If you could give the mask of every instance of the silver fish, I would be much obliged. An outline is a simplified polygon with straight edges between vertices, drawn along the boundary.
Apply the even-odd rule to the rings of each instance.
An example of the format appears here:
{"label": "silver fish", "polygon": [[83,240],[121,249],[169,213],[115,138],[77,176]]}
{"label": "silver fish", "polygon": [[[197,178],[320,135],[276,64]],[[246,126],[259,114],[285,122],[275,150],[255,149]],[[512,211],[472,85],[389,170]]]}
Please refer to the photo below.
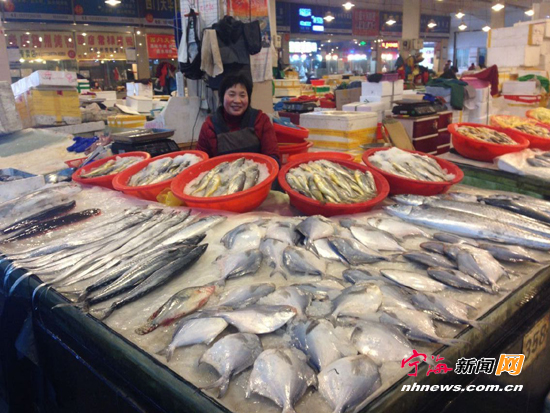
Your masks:
{"label": "silver fish", "polygon": [[353,284],[359,283],[365,281],[369,281],[377,279],[381,279],[381,277],[373,274],[369,271],[365,269],[348,269],[343,271],[342,275],[345,280]]}
{"label": "silver fish", "polygon": [[272,270],[270,276],[277,274],[281,274],[285,278],[287,278],[286,272],[283,266],[283,253],[288,244],[278,240],[270,238],[266,238],[260,242],[260,250],[267,264]]}
{"label": "silver fish", "polygon": [[331,261],[340,262],[347,266],[348,264],[343,257],[336,253],[327,238],[319,239],[313,242],[313,252],[320,258]]}
{"label": "silver fish", "polygon": [[296,319],[302,319],[306,317],[305,312],[312,299],[312,295],[295,286],[278,287],[274,292],[262,298],[258,302],[259,305],[285,305],[293,307],[296,311]]}
{"label": "silver fish", "polygon": [[333,299],[337,297],[345,287],[343,281],[334,277],[328,276],[324,276],[326,277],[313,283],[309,283],[293,284],[295,286],[313,295],[314,299],[319,300],[329,299]]}
{"label": "silver fish", "polygon": [[381,385],[381,379],[380,374],[376,365],[368,356],[361,355],[342,358],[335,361],[328,366],[318,375],[319,385],[319,391],[325,400],[328,402],[334,413],[341,413],[352,412],[361,403],[377,390]]}
{"label": "silver fish", "polygon": [[489,244],[480,244],[479,248],[486,250],[495,258],[500,261],[507,262],[530,262],[539,263],[540,261],[534,257],[526,250],[520,247],[516,246],[508,246]]}
{"label": "silver fish", "polygon": [[393,237],[381,231],[370,229],[364,226],[359,226],[355,225],[350,227],[350,230],[354,238],[367,247],[380,252],[385,251],[395,252],[406,251]]}
{"label": "silver fish", "polygon": [[427,252],[415,251],[411,251],[402,255],[409,261],[423,265],[427,267],[441,267],[454,269],[457,268],[456,264],[450,261],[440,254],[436,254]]}
{"label": "silver fish", "polygon": [[404,289],[398,286],[390,285],[383,283],[378,285],[382,294],[382,301],[381,310],[405,309],[416,310],[415,306],[411,303],[410,298],[410,294]]}
{"label": "silver fish", "polygon": [[351,341],[358,351],[362,354],[368,356],[379,365],[389,361],[401,361],[407,358],[412,354],[413,348],[406,336],[394,326],[380,324],[376,322],[359,320],[357,326],[353,331],[351,337]]}
{"label": "silver fish", "polygon": [[429,241],[420,244],[420,247],[425,250],[431,252],[443,255],[445,254],[444,250],[445,246],[445,244],[441,242]]}
{"label": "silver fish", "polygon": [[287,222],[277,222],[269,226],[266,231],[266,238],[273,239],[283,242],[288,245],[295,245],[300,237],[300,232],[296,231],[296,227],[293,223]]}
{"label": "silver fish", "polygon": [[474,240],[461,238],[452,234],[442,233],[436,233],[432,236],[437,240],[445,243],[458,244],[465,244],[470,245],[476,247],[478,246],[478,243]]}
{"label": "silver fish", "polygon": [[242,249],[254,249],[259,247],[262,235],[260,230],[260,226],[265,224],[268,220],[259,220],[241,224],[229,231],[220,239],[220,243],[228,249],[233,249],[234,247]]}
{"label": "silver fish", "polygon": [[337,253],[341,256],[351,265],[357,266],[355,265],[370,264],[384,260],[388,260],[388,258],[369,248],[350,238],[336,237],[329,237],[329,242]]}
{"label": "silver fish", "polygon": [[366,285],[362,284],[362,285],[353,286],[346,289],[335,299],[333,301],[333,307],[334,309],[331,315],[332,320],[342,316],[361,318],[362,319],[371,317],[381,306],[383,297],[379,287],[371,284]]}
{"label": "silver fish", "polygon": [[246,178],[243,190],[246,190],[256,185],[258,181],[260,173],[257,165],[252,165],[252,166],[248,168],[244,171],[246,175]]}
{"label": "silver fish", "polygon": [[331,363],[336,360],[347,356],[356,355],[357,351],[354,346],[337,336],[334,332],[335,328],[329,321],[322,320],[309,321],[292,325],[289,330],[294,343],[300,349],[309,356],[309,360],[318,371],[321,371]]}
{"label": "silver fish", "polygon": [[299,275],[306,275],[323,276],[326,270],[326,265],[324,261],[319,259],[312,253],[304,249],[290,246],[287,246],[283,253],[283,263],[289,272]]}
{"label": "silver fish", "polygon": [[421,274],[414,272],[400,270],[382,269],[380,271],[382,275],[400,285],[411,288],[418,291],[436,292],[444,290],[446,286]]}
{"label": "silver fish", "polygon": [[478,328],[478,324],[474,321],[469,319],[467,311],[473,307],[458,301],[448,298],[431,294],[423,294],[418,292],[412,295],[412,301],[418,309],[424,310],[437,318],[447,322],[465,324]]}
{"label": "silver fish", "polygon": [[178,326],[173,335],[172,340],[168,346],[159,353],[161,355],[165,355],[167,360],[169,362],[176,348],[181,347],[204,343],[208,345],[228,326],[227,322],[221,318],[197,318],[185,319]]}
{"label": "silver fish", "polygon": [[301,223],[296,226],[296,230],[303,234],[305,238],[305,243],[306,247],[311,245],[316,239],[331,237],[334,233],[334,228],[331,221],[321,216],[310,216],[302,221]]}
{"label": "silver fish", "polygon": [[264,351],[256,360],[249,380],[249,384],[246,393],[247,398],[255,393],[273,400],[278,406],[282,408],[284,413],[294,413],[294,406],[304,394],[309,386],[317,387],[317,378],[313,370],[306,364],[304,354],[298,350],[290,348],[284,348],[282,349],[269,349]]}
{"label": "silver fish", "polygon": [[147,319],[145,324],[135,330],[136,333],[142,335],[150,332],[161,326],[166,326],[171,324],[181,318],[192,313],[205,305],[215,290],[215,286],[210,285],[199,287],[191,287],[185,288],[179,291],[171,297],[161,306]]}
{"label": "silver fish", "polygon": [[494,294],[494,291],[474,278],[462,272],[461,271],[443,268],[427,268],[428,275],[438,281],[454,288],[477,291],[482,291],[487,293]]}
{"label": "silver fish", "polygon": [[406,221],[463,236],[479,239],[484,239],[502,243],[506,243],[539,249],[550,250],[550,239],[535,234],[510,225],[488,219],[475,215],[447,209],[428,207],[417,207],[402,205],[394,205],[385,207],[388,212],[401,218]]}
{"label": "silver fish", "polygon": [[260,250],[254,249],[235,254],[228,255],[220,260],[221,270],[220,282],[223,283],[228,279],[240,277],[247,275],[254,275],[259,269],[261,265],[262,257]]}
{"label": "silver fish", "polygon": [[507,275],[507,271],[502,266],[488,251],[483,250],[473,247],[468,247],[468,249],[462,248],[459,251],[456,258],[459,270],[473,277],[483,283],[491,285],[494,291],[498,291],[499,287],[497,283],[502,276]]}
{"label": "silver fish", "polygon": [[275,284],[269,283],[261,283],[259,284],[245,285],[232,288],[223,292],[220,296],[219,302],[217,304],[218,306],[233,307],[244,307],[248,305],[253,304],[263,297],[275,291]]}
{"label": "silver fish", "polygon": [[412,237],[419,236],[429,238],[429,235],[418,227],[394,219],[382,218],[377,218],[373,217],[367,219],[367,223],[371,226],[385,232],[394,237],[398,239],[402,239],[408,237]]}
{"label": "silver fish", "polygon": [[234,194],[234,193],[242,191],[244,187],[246,180],[246,173],[243,171],[241,171],[235,175],[231,180],[225,193],[227,195]]}
{"label": "silver fish", "polygon": [[198,220],[187,226],[182,230],[172,236],[161,243],[162,246],[167,245],[187,239],[200,235],[204,233],[213,227],[219,224],[227,219],[225,216],[212,215]]}
{"label": "silver fish", "polygon": [[257,334],[265,334],[270,333],[278,329],[284,325],[289,321],[296,316],[297,312],[294,307],[283,305],[264,306],[255,305],[235,310],[222,308],[206,312],[207,315],[213,314],[213,316],[222,318],[242,332]]}
{"label": "silver fish", "polygon": [[254,364],[254,362],[263,350],[262,345],[259,339],[256,335],[247,333],[238,333],[225,336],[217,342],[201,356],[198,363],[205,363],[213,366],[221,377],[209,385],[202,387],[202,389],[207,389],[218,388],[218,398],[223,397],[227,391],[231,378]]}

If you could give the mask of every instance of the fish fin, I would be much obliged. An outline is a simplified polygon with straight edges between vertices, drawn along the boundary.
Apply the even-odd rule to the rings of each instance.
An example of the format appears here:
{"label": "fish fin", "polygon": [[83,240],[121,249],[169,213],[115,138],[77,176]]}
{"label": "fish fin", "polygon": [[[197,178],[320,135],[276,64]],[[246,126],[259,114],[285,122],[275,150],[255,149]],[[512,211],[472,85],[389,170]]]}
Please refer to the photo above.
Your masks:
{"label": "fish fin", "polygon": [[171,359],[175,350],[175,348],[168,345],[168,346],[162,349],[158,352],[156,354],[167,357],[166,358],[166,360],[168,363]]}
{"label": "fish fin", "polygon": [[222,398],[225,394],[226,393],[229,386],[229,380],[226,376],[221,376],[220,378],[209,385],[200,388],[204,390],[214,389],[218,389],[218,393],[217,398]]}
{"label": "fish fin", "polygon": [[287,277],[287,275],[284,271],[276,269],[270,273],[270,277],[272,277],[276,274],[280,274],[285,280],[289,279]]}
{"label": "fish fin", "polygon": [[150,323],[148,322],[142,326],[135,329],[135,333],[139,335],[144,335],[149,333],[153,331],[160,326],[157,324]]}
{"label": "fish fin", "polygon": [[89,311],[89,314],[93,316],[99,320],[103,320],[110,316],[114,310],[115,308],[112,304],[111,306],[98,309],[93,309]]}

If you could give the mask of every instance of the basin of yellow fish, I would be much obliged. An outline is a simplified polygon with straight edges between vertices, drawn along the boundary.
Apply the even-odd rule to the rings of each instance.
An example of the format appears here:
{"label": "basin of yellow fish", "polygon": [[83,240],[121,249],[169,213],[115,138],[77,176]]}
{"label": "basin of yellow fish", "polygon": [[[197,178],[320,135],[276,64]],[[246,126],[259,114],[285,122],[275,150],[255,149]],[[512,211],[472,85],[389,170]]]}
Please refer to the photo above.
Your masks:
{"label": "basin of yellow fish", "polygon": [[[534,119],[515,116],[509,116],[500,115],[496,116],[491,116],[491,125],[504,128],[508,133],[518,135],[529,140],[531,148],[536,148],[544,150],[550,150],[550,125],[538,121]],[[544,108],[539,108],[547,111],[549,110]]]}

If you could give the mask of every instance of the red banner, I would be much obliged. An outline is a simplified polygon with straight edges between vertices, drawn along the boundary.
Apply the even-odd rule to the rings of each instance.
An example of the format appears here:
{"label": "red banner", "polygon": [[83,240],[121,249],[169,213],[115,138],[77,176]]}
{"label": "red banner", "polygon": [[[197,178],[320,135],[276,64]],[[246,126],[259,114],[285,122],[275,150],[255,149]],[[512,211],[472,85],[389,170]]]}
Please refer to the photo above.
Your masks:
{"label": "red banner", "polygon": [[149,58],[152,59],[177,59],[177,49],[174,35],[158,34],[147,34],[147,43]]}
{"label": "red banner", "polygon": [[377,36],[379,33],[379,12],[371,10],[354,8],[352,12],[353,17],[352,20],[352,34],[355,36]]}

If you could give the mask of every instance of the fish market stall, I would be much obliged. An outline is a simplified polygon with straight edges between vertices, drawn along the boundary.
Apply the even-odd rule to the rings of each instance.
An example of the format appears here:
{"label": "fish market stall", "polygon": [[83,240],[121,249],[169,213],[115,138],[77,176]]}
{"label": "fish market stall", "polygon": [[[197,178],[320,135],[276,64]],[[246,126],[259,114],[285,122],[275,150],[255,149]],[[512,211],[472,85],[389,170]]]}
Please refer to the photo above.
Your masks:
{"label": "fish market stall", "polygon": [[[46,391],[41,402],[55,401],[57,407],[75,411],[84,401],[111,409],[114,401],[125,411],[279,412],[340,411],[417,411],[445,403],[450,411],[464,406],[457,395],[401,391],[402,385],[470,384],[484,375],[426,374],[436,367],[429,357],[438,355],[448,367],[455,367],[458,358],[497,357],[549,316],[550,271],[547,266],[550,235],[546,221],[550,213],[547,202],[456,185],[451,197],[398,196],[372,212],[330,218],[298,216],[295,210],[289,210],[285,196],[270,195],[258,210],[242,214],[170,208],[97,187],[80,190],[65,184],[0,208],[10,242],[0,245],[6,306],[1,323],[14,338],[2,360],[2,369],[12,372],[19,367],[16,350],[35,362],[57,397]],[[550,382],[541,372],[550,365],[548,352],[526,348],[525,341],[516,352],[528,353],[521,376],[493,376],[494,382],[540,386],[540,401],[546,395]],[[414,350],[426,355],[430,363],[420,363],[417,377],[408,376],[415,368],[401,364]],[[523,207],[529,202],[537,217],[537,222],[507,210],[505,204]],[[538,407],[539,391],[516,393],[512,397]],[[37,343],[15,326],[31,313],[26,329],[33,332]],[[46,205],[56,221],[43,221]],[[549,341],[547,333],[540,343],[541,350]],[[518,407],[509,402],[504,411]],[[349,392],[337,392],[343,385]]]}

